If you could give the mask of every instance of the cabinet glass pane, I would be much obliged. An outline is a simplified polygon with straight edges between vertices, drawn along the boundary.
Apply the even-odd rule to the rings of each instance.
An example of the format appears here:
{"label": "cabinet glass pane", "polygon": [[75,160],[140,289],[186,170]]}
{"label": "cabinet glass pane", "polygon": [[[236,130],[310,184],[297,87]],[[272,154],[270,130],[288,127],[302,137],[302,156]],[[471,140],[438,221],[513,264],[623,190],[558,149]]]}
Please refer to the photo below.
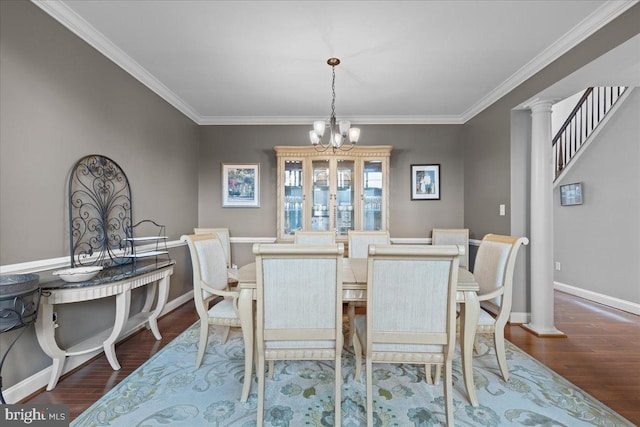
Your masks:
{"label": "cabinet glass pane", "polygon": [[337,165],[337,170],[336,217],[336,228],[339,235],[347,235],[349,230],[354,230],[354,198],[355,194],[353,182],[355,161],[338,160]]}
{"label": "cabinet glass pane", "polygon": [[383,192],[382,194],[383,185],[382,161],[364,161],[364,219],[363,230],[381,230],[382,224]]}
{"label": "cabinet glass pane", "polygon": [[316,160],[312,162],[312,176],[313,180],[312,191],[312,201],[310,206],[311,212],[311,229],[319,231],[330,231],[330,221],[330,166],[328,160]]}
{"label": "cabinet glass pane", "polygon": [[294,235],[295,231],[303,228],[302,202],[303,200],[303,184],[302,161],[288,160],[285,163],[284,188],[285,197],[284,216],[284,235]]}

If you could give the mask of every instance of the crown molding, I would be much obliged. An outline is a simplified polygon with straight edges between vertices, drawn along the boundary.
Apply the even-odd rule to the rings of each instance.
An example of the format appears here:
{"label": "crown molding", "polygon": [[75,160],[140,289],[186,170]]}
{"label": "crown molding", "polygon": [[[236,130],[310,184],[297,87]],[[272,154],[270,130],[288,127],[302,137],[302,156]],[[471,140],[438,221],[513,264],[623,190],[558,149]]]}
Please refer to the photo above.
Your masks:
{"label": "crown molding", "polygon": [[555,42],[526,64],[460,116],[463,123],[468,121],[525,81],[587,38],[614,19],[639,2],[640,0],[616,0],[607,2],[582,21],[575,26]]}
{"label": "crown molding", "polygon": [[110,60],[127,72],[193,121],[198,123],[199,115],[183,100],[168,88],[155,77],[102,34],[63,2],[46,0],[31,0],[31,2],[40,8]]}
{"label": "crown molding", "polygon": [[[189,105],[144,68],[76,13],[62,1],[38,0],[30,0],[36,5],[71,31],[123,69],[166,101],[199,125],[291,125],[311,123],[318,118],[302,117],[283,117],[267,116],[257,117],[223,116],[201,116]],[[621,14],[639,2],[640,0],[613,0],[607,2],[515,73],[461,115],[433,116],[379,116],[353,117],[351,122],[359,124],[464,124],[529,78]]]}

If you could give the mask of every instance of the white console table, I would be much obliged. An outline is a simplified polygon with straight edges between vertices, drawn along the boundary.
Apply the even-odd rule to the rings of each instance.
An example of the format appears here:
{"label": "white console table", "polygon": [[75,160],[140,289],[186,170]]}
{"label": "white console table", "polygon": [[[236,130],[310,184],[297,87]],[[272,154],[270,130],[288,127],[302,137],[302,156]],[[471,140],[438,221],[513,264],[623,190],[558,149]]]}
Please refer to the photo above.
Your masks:
{"label": "white console table", "polygon": [[[36,333],[38,341],[44,352],[53,359],[52,370],[47,390],[54,389],[62,372],[66,357],[89,353],[103,348],[109,362],[114,370],[119,370],[120,366],[115,353],[115,344],[123,332],[147,324],[158,341],[162,339],[157,324],[157,320],[167,301],[170,283],[170,276],[173,272],[174,261],[167,261],[159,263],[129,264],[102,270],[94,279],[79,283],[68,283],[58,280],[46,283],[41,283],[42,293],[36,325]],[[55,338],[55,330],[58,326],[54,314],[54,305],[65,304],[109,297],[116,296],[116,314],[113,328],[95,336],[80,345],[73,346],[65,350],[59,347]],[[150,284],[146,292],[145,305],[140,313],[130,317],[131,290]],[[156,283],[158,284],[156,307],[151,311],[156,294]]]}

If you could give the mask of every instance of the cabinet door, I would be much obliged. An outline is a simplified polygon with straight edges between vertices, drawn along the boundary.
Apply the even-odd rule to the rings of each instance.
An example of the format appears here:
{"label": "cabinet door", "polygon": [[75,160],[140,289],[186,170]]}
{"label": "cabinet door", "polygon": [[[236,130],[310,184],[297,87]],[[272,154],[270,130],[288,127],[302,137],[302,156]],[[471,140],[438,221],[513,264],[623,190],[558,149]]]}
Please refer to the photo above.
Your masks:
{"label": "cabinet door", "polygon": [[281,208],[284,213],[282,227],[282,235],[279,237],[286,239],[294,236],[296,230],[300,230],[304,228],[304,195],[303,190],[304,186],[303,159],[285,159],[284,164],[283,188],[284,194]]}
{"label": "cabinet door", "polygon": [[355,162],[352,160],[338,158],[336,161],[336,187],[334,199],[335,224],[335,228],[337,232],[337,236],[347,236],[349,230],[355,230]]}
{"label": "cabinet door", "polygon": [[384,174],[383,161],[379,160],[364,160],[363,167],[362,181],[363,185],[362,194],[362,230],[373,231],[386,230],[385,219],[385,212],[386,198],[384,180]]}
{"label": "cabinet door", "polygon": [[331,194],[332,178],[330,159],[315,159],[311,161],[311,201],[308,205],[311,212],[311,230],[316,231],[328,231],[332,229],[331,218],[331,204],[332,198]]}

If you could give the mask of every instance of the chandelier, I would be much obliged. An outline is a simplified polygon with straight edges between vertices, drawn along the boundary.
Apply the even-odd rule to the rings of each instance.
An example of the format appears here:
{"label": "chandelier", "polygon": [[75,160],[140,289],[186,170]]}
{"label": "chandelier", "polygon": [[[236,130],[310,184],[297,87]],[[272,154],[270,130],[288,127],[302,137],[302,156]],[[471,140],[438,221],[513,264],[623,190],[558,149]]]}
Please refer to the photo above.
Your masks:
{"label": "chandelier", "polygon": [[[335,114],[335,67],[340,64],[339,58],[329,58],[326,63],[332,67],[332,92],[331,115],[327,121],[319,120],[313,122],[313,130],[309,131],[309,135],[312,146],[319,152],[324,152],[331,148],[334,152],[339,151],[348,151],[354,148],[360,136],[360,128],[351,128],[351,123],[346,120],[337,120]],[[323,137],[328,127],[328,139],[323,140]]]}

